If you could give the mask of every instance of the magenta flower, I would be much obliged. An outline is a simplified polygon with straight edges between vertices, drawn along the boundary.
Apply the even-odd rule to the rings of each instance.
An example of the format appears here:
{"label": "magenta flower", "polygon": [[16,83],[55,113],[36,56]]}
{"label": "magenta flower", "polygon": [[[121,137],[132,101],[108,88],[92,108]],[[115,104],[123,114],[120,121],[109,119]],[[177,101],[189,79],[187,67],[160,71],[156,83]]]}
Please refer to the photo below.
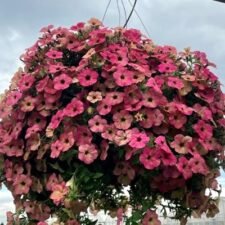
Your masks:
{"label": "magenta flower", "polygon": [[53,200],[54,204],[57,206],[61,204],[65,198],[69,191],[69,189],[66,185],[65,182],[61,182],[63,183],[57,184],[54,186],[53,185],[51,196],[50,194],[50,199]]}
{"label": "magenta flower", "polygon": [[177,69],[177,68],[174,64],[170,63],[162,63],[158,66],[158,70],[162,73],[172,73],[176,71]]}
{"label": "magenta flower", "polygon": [[61,122],[63,120],[64,116],[65,115],[63,110],[58,110],[55,115],[53,115],[50,123],[48,127],[48,128],[53,129],[53,130],[57,128]]}
{"label": "magenta flower", "polygon": [[54,85],[54,88],[57,90],[63,90],[69,87],[72,82],[72,78],[66,74],[62,74],[60,75],[55,77],[53,81]]}
{"label": "magenta flower", "polygon": [[160,94],[162,94],[162,92],[159,85],[157,83],[155,79],[156,78],[151,77],[151,79],[150,77],[146,84],[146,86],[150,87],[156,92]]}
{"label": "magenta flower", "polygon": [[186,157],[183,156],[178,159],[178,164],[177,162],[176,166],[178,170],[183,176],[185,180],[186,180],[192,177],[192,172],[191,167],[190,167],[188,162],[189,162]]}
{"label": "magenta flower", "polygon": [[60,140],[57,140],[51,144],[51,158],[58,158],[61,153],[63,150],[63,144],[64,143],[60,142]]}
{"label": "magenta flower", "polygon": [[200,104],[196,103],[193,107],[195,112],[200,116],[202,120],[210,120],[214,119],[212,117],[212,112],[209,108],[205,106],[201,106]]}
{"label": "magenta flower", "polygon": [[8,96],[6,102],[7,104],[12,106],[18,103],[18,102],[21,98],[22,97],[22,93],[19,91],[12,91]]}
{"label": "magenta flower", "polygon": [[65,116],[74,117],[82,113],[83,113],[84,109],[84,107],[83,102],[82,102],[79,100],[75,98],[73,98],[71,102],[68,104],[67,105],[64,109],[64,111],[63,111]]}
{"label": "magenta flower", "polygon": [[174,102],[174,107],[176,107],[177,108],[179,112],[183,113],[185,115],[191,115],[193,112],[194,111],[193,108],[189,107],[186,105],[182,103],[178,102]]}
{"label": "magenta flower", "polygon": [[63,57],[63,53],[59,51],[55,50],[51,50],[47,52],[46,55],[48,57],[52,59],[61,59]]}
{"label": "magenta flower", "polygon": [[141,223],[143,225],[161,225],[161,223],[159,219],[158,220],[158,216],[156,212],[149,209],[150,210],[147,210],[146,214],[145,214],[143,219]]}
{"label": "magenta flower", "polygon": [[104,115],[106,115],[111,112],[112,107],[109,103],[111,102],[109,102],[104,99],[98,104],[98,105],[96,109],[97,109],[98,113],[103,116]]}
{"label": "magenta flower", "polygon": [[14,190],[14,194],[16,195],[20,195],[27,194],[29,191],[31,187],[32,183],[32,182],[31,178],[27,175],[22,174],[17,176],[16,177],[13,183]]}
{"label": "magenta flower", "polygon": [[29,112],[33,110],[35,106],[36,100],[37,99],[31,96],[28,96],[24,98],[22,102],[21,100],[21,110],[24,112]]}
{"label": "magenta flower", "polygon": [[135,43],[139,42],[141,38],[141,34],[139,30],[135,29],[129,29],[127,30],[123,33],[126,40],[130,41],[131,42]]}
{"label": "magenta flower", "polygon": [[127,144],[131,140],[132,132],[131,130],[118,130],[115,135],[114,137],[114,141],[118,146],[122,146]]}
{"label": "magenta flower", "polygon": [[124,98],[124,93],[120,92],[110,92],[106,94],[105,101],[112,106],[122,103]]}
{"label": "magenta flower", "polygon": [[69,150],[74,144],[75,142],[74,133],[71,131],[67,132],[61,134],[59,139],[62,144],[63,148],[62,146],[62,151],[64,152]]}
{"label": "magenta flower", "polygon": [[116,71],[116,72],[113,73],[113,76],[117,85],[123,87],[131,85],[133,83],[132,79],[133,75],[134,72],[129,70],[124,67],[118,67]]}
{"label": "magenta flower", "polygon": [[61,183],[62,179],[62,178],[61,176],[57,176],[55,173],[52,173],[48,178],[46,184],[46,188],[48,191],[52,191],[54,186],[57,184]]}
{"label": "magenta flower", "polygon": [[179,90],[183,88],[184,86],[184,84],[182,80],[176,77],[169,77],[167,83],[168,86],[174,88],[178,89]]}
{"label": "magenta flower", "polygon": [[104,132],[101,133],[101,136],[105,139],[110,140],[108,141],[113,141],[115,137],[115,135],[117,131],[117,130],[114,124],[109,125],[105,126],[105,128]]}
{"label": "magenta flower", "polygon": [[86,164],[91,164],[98,156],[98,152],[95,146],[96,145],[90,144],[83,144],[85,145],[80,145],[78,149],[78,158]]}
{"label": "magenta flower", "polygon": [[174,114],[170,114],[169,117],[169,123],[175,127],[177,129],[181,129],[187,121],[187,117],[184,115],[180,113],[172,113]]}
{"label": "magenta flower", "polygon": [[65,67],[60,63],[56,63],[58,64],[50,64],[49,67],[49,73],[56,73],[61,72]]}
{"label": "magenta flower", "polygon": [[140,158],[140,161],[146,169],[153,170],[153,169],[158,167],[160,164],[160,159],[156,153],[157,150],[154,148],[152,148],[146,147],[141,154],[139,160]]}
{"label": "magenta flower", "polygon": [[95,103],[102,100],[102,96],[101,92],[97,91],[92,91],[88,93],[87,100],[92,103]]}
{"label": "magenta flower", "polygon": [[164,150],[166,152],[170,153],[171,151],[168,145],[167,146],[167,142],[165,136],[160,135],[159,137],[158,135],[157,139],[156,137],[154,141],[157,147]]}
{"label": "magenta flower", "polygon": [[201,139],[206,140],[211,138],[213,134],[213,130],[211,125],[202,120],[197,120],[199,121],[195,124],[194,124],[193,128],[196,133],[198,134]]}
{"label": "magenta flower", "polygon": [[34,76],[32,75],[24,75],[20,80],[18,84],[19,90],[21,91],[25,91],[29,89],[33,84],[35,80]]}
{"label": "magenta flower", "polygon": [[193,173],[203,174],[204,175],[208,174],[209,170],[206,164],[204,159],[198,154],[196,154],[189,160],[188,165],[191,169]]}
{"label": "magenta flower", "polygon": [[88,127],[86,126],[78,126],[76,131],[75,134],[75,138],[77,145],[79,145],[90,144],[92,140],[92,134]]}
{"label": "magenta flower", "polygon": [[190,147],[190,143],[192,140],[193,139],[189,136],[184,136],[181,134],[179,134],[174,137],[174,141],[170,143],[170,146],[175,149],[176,152],[180,154],[187,154],[189,151]]}
{"label": "magenta flower", "polygon": [[153,115],[153,110],[151,109],[144,109],[140,111],[141,118],[140,118],[139,122],[142,127],[146,128],[150,128],[152,127],[154,123],[154,119],[152,115]]}
{"label": "magenta flower", "polygon": [[77,78],[79,81],[80,85],[85,87],[90,86],[96,83],[99,75],[98,74],[97,72],[91,69],[86,69],[82,70],[79,74],[78,72]]}
{"label": "magenta flower", "polygon": [[147,143],[148,143],[150,139],[146,134],[145,132],[135,131],[133,133],[132,131],[131,141],[130,139],[129,146],[130,146],[134,148],[140,149],[145,147]]}
{"label": "magenta flower", "polygon": [[107,121],[98,115],[95,116],[91,119],[88,121],[89,126],[91,131],[96,133],[97,132],[102,132],[104,131],[107,124]]}
{"label": "magenta flower", "polygon": [[117,129],[120,129],[125,130],[129,129],[132,123],[133,119],[132,115],[130,114],[126,111],[121,111],[119,112],[114,114],[113,117],[114,124]]}

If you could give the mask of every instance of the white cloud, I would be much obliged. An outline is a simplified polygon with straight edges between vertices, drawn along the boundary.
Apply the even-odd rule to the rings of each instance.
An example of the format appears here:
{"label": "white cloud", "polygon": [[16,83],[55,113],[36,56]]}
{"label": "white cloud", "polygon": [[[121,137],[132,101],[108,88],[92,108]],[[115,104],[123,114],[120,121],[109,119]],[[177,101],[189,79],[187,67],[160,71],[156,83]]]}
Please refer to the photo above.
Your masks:
{"label": "white cloud", "polygon": [[3,222],[5,223],[6,219],[6,212],[9,211],[13,211],[14,209],[13,200],[12,196],[10,192],[4,189],[0,190],[0,223]]}

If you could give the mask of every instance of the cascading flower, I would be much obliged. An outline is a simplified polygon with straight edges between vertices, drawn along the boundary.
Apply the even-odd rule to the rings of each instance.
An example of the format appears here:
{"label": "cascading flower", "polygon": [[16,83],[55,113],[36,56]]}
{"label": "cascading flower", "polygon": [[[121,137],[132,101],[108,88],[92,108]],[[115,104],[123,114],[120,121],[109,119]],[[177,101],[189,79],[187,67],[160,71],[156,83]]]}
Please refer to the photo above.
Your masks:
{"label": "cascading flower", "polygon": [[[155,211],[158,205],[163,204],[164,214],[169,210],[174,212],[173,218],[183,221],[194,212],[201,214],[205,211],[207,215],[214,216],[217,211],[217,199],[207,194],[206,190],[216,193],[220,192],[217,180],[220,167],[224,165],[225,125],[225,98],[218,78],[210,69],[211,63],[202,52],[186,49],[181,53],[171,46],[158,46],[135,29],[117,28],[109,29],[96,19],[92,19],[87,23],[79,23],[69,28],[55,28],[51,25],[42,29],[42,37],[20,57],[26,65],[15,74],[8,90],[0,96],[0,179],[12,193],[17,210],[15,214],[8,212],[8,224],[18,224],[21,219],[23,224],[34,224],[45,225],[50,215],[55,215],[59,222],[68,225],[84,225],[95,224],[87,213],[89,209],[95,212],[103,210],[112,216],[117,216],[119,225],[124,221],[127,225],[136,224],[161,224]],[[130,215],[126,214],[128,206],[132,208]]]}

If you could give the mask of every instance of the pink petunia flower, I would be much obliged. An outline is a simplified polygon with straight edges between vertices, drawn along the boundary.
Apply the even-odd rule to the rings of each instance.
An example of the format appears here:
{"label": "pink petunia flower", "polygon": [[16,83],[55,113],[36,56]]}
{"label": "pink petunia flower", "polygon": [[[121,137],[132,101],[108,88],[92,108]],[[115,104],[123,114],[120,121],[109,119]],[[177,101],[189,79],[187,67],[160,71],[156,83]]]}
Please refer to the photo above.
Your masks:
{"label": "pink petunia flower", "polygon": [[177,159],[175,155],[170,151],[166,151],[163,149],[158,149],[158,153],[160,156],[161,161],[163,165],[168,166],[172,166],[176,165],[177,161]]}
{"label": "pink petunia flower", "polygon": [[211,125],[202,120],[197,120],[199,121],[195,124],[193,126],[194,131],[198,134],[201,139],[206,140],[211,138],[213,134],[213,129]]}
{"label": "pink petunia flower", "polygon": [[190,136],[184,136],[181,134],[179,134],[174,137],[174,141],[170,143],[170,146],[175,149],[176,152],[180,154],[187,154],[189,151],[190,147],[189,143],[193,140],[192,139]]}
{"label": "pink petunia flower", "polygon": [[48,58],[55,59],[61,59],[63,57],[63,53],[59,51],[55,50],[51,50],[47,52],[46,55]]}
{"label": "pink petunia flower", "polygon": [[105,101],[109,103],[109,104],[113,106],[119,104],[123,102],[124,97],[124,93],[120,92],[110,92],[106,94]]}
{"label": "pink petunia flower", "polygon": [[168,86],[174,88],[178,89],[179,90],[183,88],[184,86],[184,84],[182,80],[176,77],[169,77],[167,83]]}
{"label": "pink petunia flower", "polygon": [[23,92],[24,91],[28,90],[33,84],[35,80],[35,77],[33,75],[27,74],[28,75],[24,75],[20,80],[18,84],[19,90]]}
{"label": "pink petunia flower", "polygon": [[129,30],[125,30],[123,33],[124,38],[128,41],[130,42],[137,43],[141,40],[141,34],[139,30],[135,29],[128,29]]}
{"label": "pink petunia flower", "polygon": [[67,132],[61,134],[59,139],[62,144],[63,148],[62,146],[62,151],[64,152],[69,150],[74,144],[75,142],[74,133],[71,131]]}
{"label": "pink petunia flower", "polygon": [[58,110],[55,115],[52,116],[51,121],[48,127],[48,128],[53,129],[53,130],[57,128],[61,122],[63,120],[64,116],[65,115],[63,110]]}
{"label": "pink petunia flower", "polygon": [[133,74],[134,72],[129,70],[124,67],[119,67],[113,74],[113,76],[117,85],[123,87],[128,86],[132,84],[133,84],[133,79],[132,81]]}
{"label": "pink petunia flower", "polygon": [[26,134],[25,137],[26,139],[31,137],[32,135],[33,134],[34,134],[41,130],[41,128],[37,125],[39,124],[34,124],[34,125],[30,127],[26,130]]}
{"label": "pink petunia flower", "polygon": [[154,148],[145,147],[139,158],[141,163],[143,164],[145,168],[151,170],[158,167],[160,164],[160,159],[156,153],[157,150]]}
{"label": "pink petunia flower", "polygon": [[162,95],[152,90],[150,90],[146,92],[143,95],[143,100],[142,102],[145,107],[150,108],[155,108],[160,105],[163,106],[167,103],[167,101],[165,97],[165,96]]}
{"label": "pink petunia flower", "polygon": [[72,78],[68,75],[63,73],[63,74],[60,75],[55,77],[53,81],[54,87],[57,90],[63,90],[69,87],[72,82]]}
{"label": "pink petunia flower", "polygon": [[105,128],[104,132],[101,133],[102,138],[106,139],[110,141],[113,141],[115,137],[115,135],[117,131],[117,130],[114,124],[109,125],[105,126]]}
{"label": "pink petunia flower", "polygon": [[22,95],[23,94],[19,91],[12,91],[7,97],[6,103],[9,105],[13,106],[13,105],[17,104],[20,99],[21,99]]}
{"label": "pink petunia flower", "polygon": [[107,121],[98,115],[95,116],[91,119],[88,121],[89,126],[91,131],[96,133],[98,132],[102,132],[104,131],[107,124]]}
{"label": "pink petunia flower", "polygon": [[179,171],[180,171],[184,178],[186,180],[192,177],[192,172],[191,167],[190,167],[188,162],[189,162],[186,157],[183,156],[178,159],[178,164],[177,162],[176,166],[178,170]]}
{"label": "pink petunia flower", "polygon": [[92,103],[95,103],[102,100],[103,98],[102,97],[102,93],[98,91],[92,91],[88,93],[87,100]]}
{"label": "pink petunia flower", "polygon": [[107,102],[105,99],[103,100],[98,104],[97,109],[98,113],[103,116],[104,115],[106,115],[111,112],[112,108],[112,105],[111,107],[110,102]]}
{"label": "pink petunia flower", "polygon": [[144,216],[144,217],[141,222],[142,225],[161,225],[161,223],[159,219],[158,220],[158,216],[156,212],[149,209]]}
{"label": "pink petunia flower", "polygon": [[61,183],[62,182],[62,178],[59,174],[58,176],[54,173],[52,173],[48,178],[46,184],[46,190],[51,191],[52,191],[54,186],[57,184]]}
{"label": "pink petunia flower", "polygon": [[35,106],[36,100],[37,99],[31,96],[27,96],[20,102],[21,108],[21,110],[24,112],[29,112],[33,110]]}
{"label": "pink petunia flower", "polygon": [[150,128],[152,127],[154,123],[154,119],[152,115],[153,115],[153,110],[151,109],[144,109],[140,111],[141,118],[139,122],[142,127],[146,128]]}
{"label": "pink petunia flower", "polygon": [[23,154],[24,147],[24,143],[23,140],[16,140],[18,141],[13,141],[13,143],[7,144],[4,145],[0,147],[0,152],[5,154],[10,157],[14,156],[17,157],[22,156]]}
{"label": "pink petunia flower", "polygon": [[78,149],[78,158],[86,164],[91,164],[98,156],[98,152],[95,146],[96,145],[90,144],[83,144],[85,145],[80,145]]}
{"label": "pink petunia flower", "polygon": [[92,138],[92,134],[91,132],[87,126],[78,126],[75,133],[75,137],[77,145],[91,144],[89,143],[91,143],[93,136]]}
{"label": "pink petunia flower", "polygon": [[96,83],[99,75],[98,74],[97,72],[91,69],[88,68],[83,70],[79,73],[78,72],[77,78],[79,81],[80,85],[85,87],[90,86]]}
{"label": "pink petunia flower", "polygon": [[130,145],[131,147],[139,149],[144,148],[149,141],[150,139],[146,134],[143,130],[143,132],[137,131],[136,130],[132,132],[131,139],[129,143],[129,147]]}
{"label": "pink petunia flower", "polygon": [[21,174],[19,175],[15,178],[15,179],[13,183],[14,189],[14,194],[17,195],[27,194],[29,191],[32,184],[32,180],[31,179],[28,175]]}
{"label": "pink petunia flower", "polygon": [[188,164],[192,171],[194,173],[206,175],[208,174],[209,170],[204,159],[199,154],[195,154],[189,161]]}
{"label": "pink petunia flower", "polygon": [[58,158],[60,154],[63,150],[63,146],[64,147],[62,142],[59,141],[61,140],[57,140],[51,144],[51,153],[50,157],[53,158]]}
{"label": "pink petunia flower", "polygon": [[156,137],[154,141],[157,147],[164,150],[166,152],[170,153],[171,151],[168,145],[167,146],[167,142],[165,136],[160,135],[159,137],[158,135],[157,139]]}
{"label": "pink petunia flower", "polygon": [[195,112],[200,116],[202,120],[210,120],[214,119],[212,117],[212,112],[208,107],[200,105],[201,104],[196,103],[193,107]]}
{"label": "pink petunia flower", "polygon": [[114,114],[113,117],[114,124],[117,129],[120,129],[125,130],[129,129],[132,123],[133,119],[132,115],[127,112],[127,111],[124,110]]}
{"label": "pink petunia flower", "polygon": [[162,92],[159,85],[157,83],[155,79],[156,78],[151,77],[151,79],[150,77],[146,84],[146,86],[150,87],[156,92],[160,94],[162,94]]}
{"label": "pink petunia flower", "polygon": [[130,130],[118,130],[115,135],[114,137],[114,141],[118,146],[122,146],[128,144],[131,139],[132,131]]}
{"label": "pink petunia flower", "polygon": [[172,73],[176,71],[177,69],[177,67],[172,63],[167,63],[169,62],[165,63],[161,63],[158,67],[159,72],[164,73]]}
{"label": "pink petunia flower", "polygon": [[[45,76],[45,77],[37,82],[36,86],[36,90],[39,92],[43,92],[44,91],[46,86],[47,86],[50,79],[48,76]],[[55,90],[54,93],[56,92]]]}
{"label": "pink petunia flower", "polygon": [[173,106],[174,104],[174,108],[175,106],[177,108],[179,112],[183,113],[185,115],[191,115],[193,112],[194,111],[193,108],[189,107],[182,103],[178,102],[174,102]]}
{"label": "pink petunia flower", "polygon": [[73,98],[71,102],[68,104],[67,105],[63,110],[65,116],[74,117],[82,113],[83,113],[84,109],[84,107],[83,102],[77,99],[78,98]]}
{"label": "pink petunia flower", "polygon": [[50,64],[48,68],[49,73],[56,73],[61,72],[64,68],[64,66],[60,63],[56,64]]}
{"label": "pink petunia flower", "polygon": [[58,206],[59,205],[62,203],[63,203],[64,200],[69,191],[69,188],[67,187],[65,182],[61,182],[63,183],[57,184],[54,186],[53,185],[51,196],[50,194],[50,199],[53,200],[54,204]]}
{"label": "pink petunia flower", "polygon": [[48,225],[48,223],[44,222],[38,222],[37,225]]}
{"label": "pink petunia flower", "polygon": [[184,115],[180,113],[173,113],[169,115],[169,123],[175,127],[177,129],[181,129],[187,121],[187,117]]}

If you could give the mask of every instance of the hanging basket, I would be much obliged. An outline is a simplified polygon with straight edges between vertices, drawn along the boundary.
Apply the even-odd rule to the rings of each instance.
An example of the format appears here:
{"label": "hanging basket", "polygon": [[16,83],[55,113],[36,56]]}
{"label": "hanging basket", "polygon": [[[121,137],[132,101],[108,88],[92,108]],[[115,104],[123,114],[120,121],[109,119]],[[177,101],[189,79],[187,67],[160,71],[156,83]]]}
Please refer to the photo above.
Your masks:
{"label": "hanging basket", "polygon": [[[87,215],[103,210],[112,217],[117,217],[119,225],[125,217],[127,225],[144,224],[161,224],[155,209],[161,209],[162,214],[180,220],[184,225],[187,217],[194,213],[198,215],[204,213],[208,216],[214,216],[217,211],[217,201],[220,191],[216,179],[219,175],[219,168],[224,165],[225,124],[224,115],[225,110],[224,99],[217,76],[209,68],[215,65],[208,61],[204,53],[187,49],[179,53],[174,46],[158,46],[135,29],[111,28],[104,27],[97,19],[92,19],[87,23],[79,23],[69,28],[48,26],[40,30],[43,34],[34,45],[20,57],[25,66],[13,76],[9,89],[1,96],[0,109],[0,149],[2,181],[15,197],[16,214],[8,212],[8,224],[36,224],[43,225],[50,216],[55,216],[62,222],[68,225],[87,224],[96,224]],[[131,209],[130,215],[126,212]]]}

